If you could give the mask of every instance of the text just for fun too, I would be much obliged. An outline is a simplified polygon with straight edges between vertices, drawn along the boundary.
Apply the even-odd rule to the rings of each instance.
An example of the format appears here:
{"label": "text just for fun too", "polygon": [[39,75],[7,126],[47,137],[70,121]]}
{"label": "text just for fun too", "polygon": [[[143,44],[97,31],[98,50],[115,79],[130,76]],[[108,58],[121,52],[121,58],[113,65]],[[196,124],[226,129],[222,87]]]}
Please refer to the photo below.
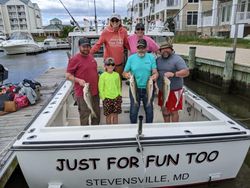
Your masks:
{"label": "text just for fun too", "polygon": [[181,158],[183,158],[186,164],[192,164],[197,163],[195,164],[209,163],[213,162],[217,159],[219,155],[219,151],[215,150],[214,151],[208,152],[203,151],[198,153],[194,152],[187,153],[182,155],[178,153],[173,155],[170,154],[166,155],[148,155],[144,157],[144,163],[141,162],[141,157],[132,156],[126,157],[117,157],[97,158],[93,157],[89,158],[75,159],[68,159],[66,158],[56,159],[56,171],[72,171],[77,170],[81,171],[86,170],[96,170],[105,163],[106,165],[106,169],[109,170],[116,168],[120,169],[135,168],[139,168],[141,164],[146,168],[153,167],[151,166],[158,167],[166,167],[172,165],[176,166],[180,164]]}

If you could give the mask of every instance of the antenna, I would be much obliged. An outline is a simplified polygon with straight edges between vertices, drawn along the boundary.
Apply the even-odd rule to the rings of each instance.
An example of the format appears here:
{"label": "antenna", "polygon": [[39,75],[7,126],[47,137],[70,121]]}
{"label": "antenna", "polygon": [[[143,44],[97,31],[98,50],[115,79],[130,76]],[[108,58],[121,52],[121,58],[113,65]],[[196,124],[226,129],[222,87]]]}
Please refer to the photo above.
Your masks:
{"label": "antenna", "polygon": [[113,13],[115,13],[115,0],[113,0]]}
{"label": "antenna", "polygon": [[59,0],[61,4],[62,4],[64,8],[70,16],[73,21],[78,29],[79,29],[79,31],[83,32],[83,31],[77,22],[68,10],[62,2],[63,1]]}

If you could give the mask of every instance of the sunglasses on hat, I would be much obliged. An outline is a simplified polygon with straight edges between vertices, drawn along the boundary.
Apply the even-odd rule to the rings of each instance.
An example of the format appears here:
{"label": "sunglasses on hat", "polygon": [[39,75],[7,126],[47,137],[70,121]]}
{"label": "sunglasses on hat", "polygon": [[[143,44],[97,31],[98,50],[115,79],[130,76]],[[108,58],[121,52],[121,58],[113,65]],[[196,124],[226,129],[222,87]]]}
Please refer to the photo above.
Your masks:
{"label": "sunglasses on hat", "polygon": [[119,22],[121,20],[115,19],[111,19],[111,22]]}

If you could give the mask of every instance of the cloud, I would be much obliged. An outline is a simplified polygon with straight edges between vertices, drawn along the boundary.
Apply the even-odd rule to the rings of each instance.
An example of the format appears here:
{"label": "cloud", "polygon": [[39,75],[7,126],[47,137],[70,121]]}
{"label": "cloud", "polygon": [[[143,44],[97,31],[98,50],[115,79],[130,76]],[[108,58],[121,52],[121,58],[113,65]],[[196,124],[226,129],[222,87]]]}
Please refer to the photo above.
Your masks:
{"label": "cloud", "polygon": [[[63,7],[59,0],[30,0],[34,3],[37,3],[39,7],[41,10],[43,21],[43,25],[48,25],[50,20],[54,18],[57,18],[63,21],[64,24],[69,24],[70,20],[70,17],[66,11]],[[83,18],[85,17],[93,19],[94,17],[94,0],[61,0],[71,14],[78,22],[82,22]],[[105,19],[111,15],[113,11],[113,1],[109,0],[96,0],[96,10],[98,19]],[[115,11],[120,14],[124,17],[127,16],[127,4],[132,0],[115,0]]]}

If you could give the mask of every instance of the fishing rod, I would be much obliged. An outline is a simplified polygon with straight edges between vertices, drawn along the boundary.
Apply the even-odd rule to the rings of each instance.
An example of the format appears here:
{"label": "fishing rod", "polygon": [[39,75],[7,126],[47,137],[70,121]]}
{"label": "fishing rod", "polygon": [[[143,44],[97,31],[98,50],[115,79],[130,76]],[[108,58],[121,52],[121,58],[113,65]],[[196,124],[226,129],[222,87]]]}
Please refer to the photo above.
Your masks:
{"label": "fishing rod", "polygon": [[133,23],[133,19],[132,21],[133,17],[133,11],[134,7],[133,9],[134,4],[134,0],[132,0],[132,4],[131,13],[130,21],[131,21],[130,31],[132,31]]}
{"label": "fishing rod", "polygon": [[164,28],[162,29],[166,29],[167,26],[168,30],[174,32],[175,31],[175,27],[174,18],[176,18],[181,11],[187,6],[188,2],[186,3],[185,4],[175,15],[168,18],[166,20],[164,23]]}
{"label": "fishing rod", "polygon": [[149,28],[149,24],[151,21],[151,12],[153,8],[153,6],[152,8],[153,4],[151,0],[148,2],[150,3],[149,16],[148,14],[147,25],[146,32],[148,32]]}
{"label": "fishing rod", "polygon": [[94,14],[95,19],[94,17],[95,21],[94,19],[95,25],[96,33],[98,33],[97,18],[96,9],[96,1],[94,0],[94,12],[95,16]]}
{"label": "fishing rod", "polygon": [[185,4],[175,15],[175,16],[172,17],[173,20],[183,9],[187,6],[188,2],[186,3]]}
{"label": "fishing rod", "polygon": [[79,31],[83,32],[83,31],[76,20],[74,18],[65,6],[61,0],[59,0],[61,4],[62,4],[64,8],[70,16],[73,21],[78,29],[79,29]]}

